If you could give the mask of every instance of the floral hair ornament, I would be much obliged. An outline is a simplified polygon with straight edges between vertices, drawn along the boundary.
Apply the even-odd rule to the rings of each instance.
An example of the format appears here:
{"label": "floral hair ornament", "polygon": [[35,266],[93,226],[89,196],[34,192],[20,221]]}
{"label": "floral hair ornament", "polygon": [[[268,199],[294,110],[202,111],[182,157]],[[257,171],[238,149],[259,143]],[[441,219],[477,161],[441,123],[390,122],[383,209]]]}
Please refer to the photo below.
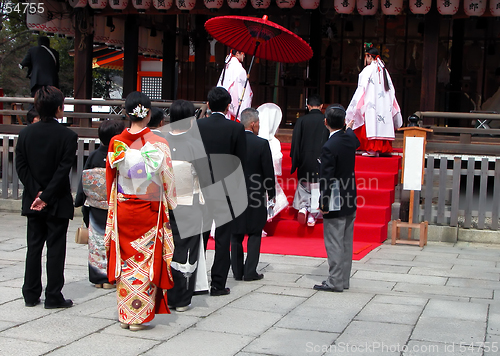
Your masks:
{"label": "floral hair ornament", "polygon": [[365,51],[367,51],[371,48],[373,48],[373,43],[367,42],[364,43]]}
{"label": "floral hair ornament", "polygon": [[139,105],[135,108],[134,109],[132,113],[129,113],[129,115],[132,115],[142,119],[146,118],[148,114],[149,110],[149,109],[145,107],[140,104],[137,104]]}

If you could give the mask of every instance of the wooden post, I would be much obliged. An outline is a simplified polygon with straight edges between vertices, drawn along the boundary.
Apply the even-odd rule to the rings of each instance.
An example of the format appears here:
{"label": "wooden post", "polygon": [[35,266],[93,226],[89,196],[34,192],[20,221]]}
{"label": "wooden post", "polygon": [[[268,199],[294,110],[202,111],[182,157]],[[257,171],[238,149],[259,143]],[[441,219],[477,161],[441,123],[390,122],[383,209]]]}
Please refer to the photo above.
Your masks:
{"label": "wooden post", "polygon": [[137,90],[138,55],[139,55],[138,49],[139,33],[137,22],[137,15],[129,14],[126,18],[125,25],[124,44],[124,61],[123,70],[124,74],[123,87],[123,93],[122,97],[125,98],[130,93]]}
{"label": "wooden post", "polygon": [[[437,69],[439,65],[438,60],[439,38],[440,21],[441,17],[436,8],[432,8],[425,17],[424,39],[423,50],[423,57],[421,93],[421,98],[420,107],[422,111],[431,111],[435,110],[435,104],[437,80]],[[434,124],[434,118],[428,117],[423,119],[423,125],[430,125]]]}
{"label": "wooden post", "polygon": [[[414,190],[410,190],[410,195],[409,218],[407,223],[400,220],[393,220],[392,223],[391,244],[405,244],[418,245],[422,248],[427,242],[427,230],[428,222],[415,223],[413,222],[414,208]],[[403,153],[402,173],[401,178],[401,183],[404,183],[406,146],[407,137],[419,137],[423,138],[422,172],[422,177],[421,184],[423,184],[424,178],[425,166],[424,164],[425,158],[426,136],[428,132],[432,132],[434,130],[413,126],[398,129],[404,132]],[[399,238],[401,226],[408,228],[408,236],[407,240],[400,240]],[[420,229],[420,236],[419,240],[415,240],[411,239],[411,233],[413,228],[417,228]]]}
{"label": "wooden post", "polygon": [[[83,11],[83,15],[75,27],[75,33],[74,80],[74,95],[75,99],[92,99],[92,69],[93,47],[93,34],[92,27],[90,23],[91,18],[89,9],[86,8],[81,11]],[[91,127],[91,118],[70,118],[70,122],[76,126],[83,127]],[[79,104],[74,107],[74,112],[83,112],[87,113],[91,112],[91,106]],[[87,29],[84,32],[80,29]]]}
{"label": "wooden post", "polygon": [[163,16],[165,24],[167,28],[163,33],[164,36],[163,45],[162,80],[162,99],[167,100],[176,100],[176,88],[178,79],[176,73],[176,32],[176,24],[177,16]]}

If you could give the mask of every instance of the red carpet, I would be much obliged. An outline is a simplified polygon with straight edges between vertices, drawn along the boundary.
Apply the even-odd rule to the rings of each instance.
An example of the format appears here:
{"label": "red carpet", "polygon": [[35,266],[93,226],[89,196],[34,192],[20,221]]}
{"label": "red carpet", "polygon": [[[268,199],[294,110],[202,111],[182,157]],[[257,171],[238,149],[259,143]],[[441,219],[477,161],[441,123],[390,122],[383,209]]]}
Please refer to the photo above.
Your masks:
{"label": "red carpet", "polygon": [[[306,238],[296,237],[267,236],[262,238],[261,249],[261,253],[276,254],[302,256],[326,258],[327,257],[325,248],[323,238],[313,237]],[[372,250],[380,245],[380,243],[360,242],[355,241],[353,245],[353,260],[359,260],[368,254]],[[208,243],[208,250],[213,250],[215,242],[211,237]],[[245,253],[246,251],[246,244],[247,238],[246,236],[243,244]]]}
{"label": "red carpet", "polygon": [[[401,156],[383,157],[363,157],[359,154],[356,158],[355,174],[357,182],[358,206],[354,229],[354,238],[353,259],[358,261],[387,239],[387,233],[388,223],[391,218],[391,207],[394,200],[395,192],[401,161]],[[319,257],[326,257],[326,253],[323,240],[323,225],[321,220],[313,227],[309,227],[299,224],[296,220],[297,211],[291,207],[297,183],[296,174],[291,175],[290,143],[282,143],[282,151],[283,155],[282,170],[283,176],[279,177],[279,181],[290,203],[290,207],[281,212],[273,221],[264,226],[268,236],[262,238],[261,253]],[[214,240],[210,239],[208,247],[213,250]]]}

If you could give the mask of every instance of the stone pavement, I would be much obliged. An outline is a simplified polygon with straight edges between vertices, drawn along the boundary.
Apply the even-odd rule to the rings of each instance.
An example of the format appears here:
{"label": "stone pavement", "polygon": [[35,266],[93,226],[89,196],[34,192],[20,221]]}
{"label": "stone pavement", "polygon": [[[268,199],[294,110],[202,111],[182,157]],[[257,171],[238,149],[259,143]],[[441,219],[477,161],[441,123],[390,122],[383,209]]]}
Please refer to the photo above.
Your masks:
{"label": "stone pavement", "polygon": [[[121,329],[117,320],[115,290],[95,289],[87,280],[87,246],[73,243],[74,234],[81,221],[78,217],[69,226],[64,295],[76,302],[73,308],[62,310],[44,310],[43,304],[33,308],[25,308],[21,293],[24,268],[26,220],[18,214],[0,212],[0,355],[188,355],[236,355],[240,356],[265,355],[498,355],[500,347],[500,245],[430,243],[425,247],[382,245],[353,266],[351,288],[343,293],[316,292],[311,286],[323,280],[327,274],[326,259],[262,254],[259,267],[266,277],[261,281],[237,282],[229,277],[230,295],[221,297],[197,296],[193,298],[193,308],[185,312],[156,316],[149,330],[133,332]],[[207,255],[209,268],[214,254],[210,250]]]}

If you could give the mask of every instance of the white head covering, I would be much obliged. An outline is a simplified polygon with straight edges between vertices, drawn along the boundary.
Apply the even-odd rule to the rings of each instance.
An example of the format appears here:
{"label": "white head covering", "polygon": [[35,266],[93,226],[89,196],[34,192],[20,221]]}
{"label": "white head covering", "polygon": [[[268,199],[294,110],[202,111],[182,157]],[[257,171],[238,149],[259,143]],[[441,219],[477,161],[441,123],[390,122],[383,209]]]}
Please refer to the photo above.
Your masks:
{"label": "white head covering", "polygon": [[269,141],[270,148],[272,154],[275,172],[276,175],[281,175],[281,161],[282,157],[280,141],[275,136],[282,119],[282,113],[280,107],[273,103],[264,103],[256,109],[259,113],[259,131],[258,136]]}

